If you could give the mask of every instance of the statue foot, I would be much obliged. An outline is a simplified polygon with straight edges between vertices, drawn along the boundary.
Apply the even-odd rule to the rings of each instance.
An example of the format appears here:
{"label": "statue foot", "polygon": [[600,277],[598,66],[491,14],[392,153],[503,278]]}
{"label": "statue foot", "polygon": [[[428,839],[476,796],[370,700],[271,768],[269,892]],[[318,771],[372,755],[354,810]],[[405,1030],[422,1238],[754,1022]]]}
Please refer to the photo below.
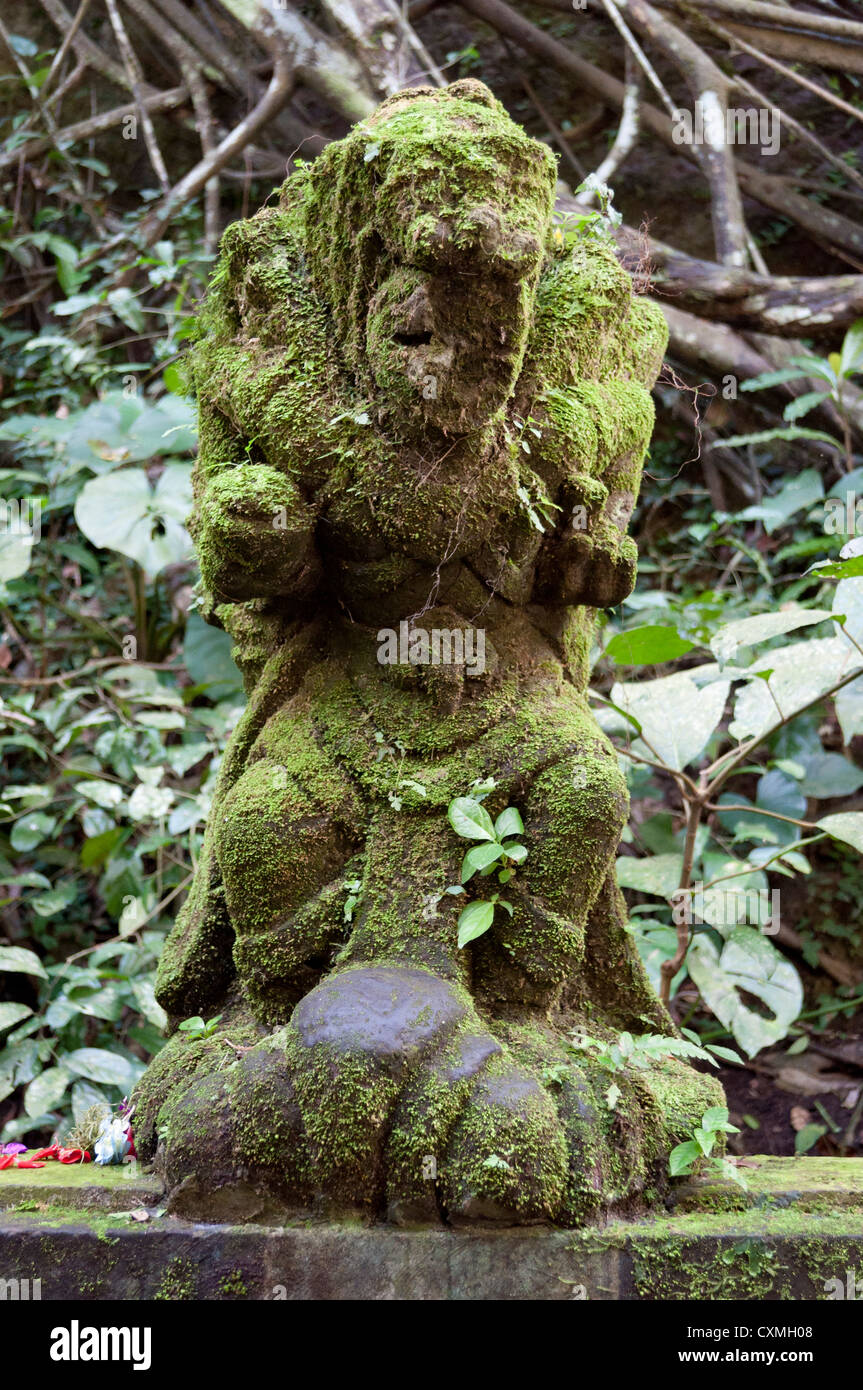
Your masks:
{"label": "statue foot", "polygon": [[669,1060],[678,1077],[621,1079],[615,1110],[607,1106],[608,1077],[567,1056],[549,1028],[511,1027],[493,1035],[462,986],[421,969],[392,965],[357,966],[330,975],[299,1002],[288,1025],[266,1036],[256,1024],[236,1043],[236,1024],[197,1044],[178,1034],[160,1056],[163,1090],[138,1097],[142,1156],[156,1149],[174,1212],[211,1219],[263,1220],[271,1210],[314,1209],[331,1215],[350,1210],[400,1223],[423,1222],[581,1225],[608,1204],[624,1203],[664,1180],[665,1155],[709,1104],[721,1103],[715,1082]]}

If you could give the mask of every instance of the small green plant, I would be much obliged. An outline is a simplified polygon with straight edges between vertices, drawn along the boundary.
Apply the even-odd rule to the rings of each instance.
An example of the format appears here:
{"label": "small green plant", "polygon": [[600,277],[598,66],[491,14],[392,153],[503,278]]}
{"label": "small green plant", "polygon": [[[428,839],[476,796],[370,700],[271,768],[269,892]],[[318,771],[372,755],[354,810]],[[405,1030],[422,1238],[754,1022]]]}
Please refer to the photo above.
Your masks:
{"label": "small green plant", "polygon": [[723,1133],[739,1133],[739,1128],[729,1123],[729,1113],[726,1107],[711,1107],[702,1115],[700,1124],[693,1129],[691,1138],[674,1147],[669,1157],[669,1174],[674,1177],[694,1175],[711,1176],[732,1180],[744,1189],[746,1185],[744,1177],[730,1160],[714,1156],[713,1152],[718,1136]]}
{"label": "small green plant", "polygon": [[423,784],[411,778],[398,776],[405,760],[407,750],[402,740],[394,738],[390,743],[384,733],[378,730],[373,735],[379,746],[375,760],[380,763],[387,756],[398,758],[395,770],[396,779],[394,787],[387,792],[387,799],[394,810],[400,811],[405,797],[398,794],[404,790],[411,791],[417,796],[424,799],[427,795],[427,789]]}
{"label": "small green plant", "polygon": [[212,1036],[222,1018],[221,1014],[206,1021],[200,1016],[194,1016],[185,1020],[178,1025],[178,1031],[186,1033],[191,1040],[200,1040]]}
{"label": "small green plant", "polygon": [[[711,447],[721,446],[725,448],[810,437],[831,444],[844,455],[846,473],[854,468],[851,421],[849,403],[846,399],[847,388],[852,378],[863,373],[863,319],[858,319],[847,330],[840,351],[821,357],[810,354],[790,357],[788,366],[760,374],[741,383],[740,391],[759,391],[790,382],[814,378],[824,384],[820,388],[797,396],[786,404],[782,415],[788,426],[717,440]],[[842,442],[823,432],[798,427],[795,422],[827,402],[834,405],[841,421],[843,436]]]}
{"label": "small green plant", "polygon": [[517,489],[517,496],[524,507],[531,525],[540,532],[545,534],[547,529],[553,529],[556,522],[555,512],[560,512],[561,508],[543,494],[536,494],[532,496],[528,488],[520,485]]}
{"label": "small green plant", "polygon": [[354,912],[359,901],[362,884],[360,879],[355,879],[347,882],[345,886],[348,893],[344,906],[343,912],[343,916],[345,923],[352,923]]}
{"label": "small green plant", "polygon": [[[574,1055],[589,1052],[600,1066],[612,1074],[620,1074],[630,1070],[646,1070],[656,1061],[669,1056],[705,1061],[714,1067],[719,1065],[717,1059],[740,1064],[741,1060],[733,1050],[717,1045],[702,1045],[695,1034],[689,1030],[683,1030],[688,1035],[680,1038],[657,1034],[633,1035],[627,1032],[621,1033],[615,1043],[582,1034],[574,1034],[567,1047]],[[611,1083],[605,1098],[609,1109],[615,1109],[621,1093],[615,1082]],[[558,1081],[564,1079],[559,1075],[551,1075],[548,1079]]]}
{"label": "small green plant", "polygon": [[[515,807],[506,807],[494,822],[481,803],[496,785],[493,779],[472,784],[470,796],[455,798],[449,805],[447,814],[450,825],[461,838],[480,842],[466,852],[461,867],[461,883],[448,888],[446,892],[455,895],[463,893],[465,884],[476,874],[486,878],[496,874],[499,884],[504,885],[514,877],[517,867],[527,859],[528,851],[518,839],[525,829],[520,815]],[[499,906],[512,915],[512,905],[495,892],[490,898],[474,900],[463,909],[458,920],[458,946],[462,948],[488,930],[494,919],[495,908]]]}
{"label": "small green plant", "polygon": [[554,215],[552,236],[556,247],[568,251],[582,238],[610,238],[613,231],[622,223],[622,215],[613,205],[614,192],[608,185],[598,180],[594,174],[590,174],[575,190],[575,194],[590,194],[598,199],[599,209],[589,210],[584,203],[585,212],[568,210]]}

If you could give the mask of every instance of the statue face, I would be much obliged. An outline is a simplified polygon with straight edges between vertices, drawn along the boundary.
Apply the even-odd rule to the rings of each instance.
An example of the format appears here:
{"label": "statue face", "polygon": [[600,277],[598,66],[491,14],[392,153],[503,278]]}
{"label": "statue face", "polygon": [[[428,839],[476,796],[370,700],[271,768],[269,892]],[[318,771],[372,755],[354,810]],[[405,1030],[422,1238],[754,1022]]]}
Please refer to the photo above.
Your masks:
{"label": "statue face", "polygon": [[403,167],[378,190],[384,205],[397,209],[398,216],[382,223],[382,277],[370,302],[366,333],[367,361],[385,405],[406,423],[409,419],[459,435],[482,427],[508,399],[517,380],[530,325],[546,227],[547,198],[535,196],[535,185],[518,188],[519,177],[478,140],[454,140],[444,208],[437,180],[406,179]]}

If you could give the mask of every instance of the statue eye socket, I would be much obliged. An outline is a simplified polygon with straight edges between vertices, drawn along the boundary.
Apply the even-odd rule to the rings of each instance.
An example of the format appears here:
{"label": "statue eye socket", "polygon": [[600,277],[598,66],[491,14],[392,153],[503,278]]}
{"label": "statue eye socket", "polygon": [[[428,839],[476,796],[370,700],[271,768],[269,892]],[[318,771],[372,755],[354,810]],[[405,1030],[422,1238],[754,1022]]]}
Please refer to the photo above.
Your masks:
{"label": "statue eye socket", "polygon": [[431,331],[423,331],[419,332],[397,332],[392,336],[395,342],[401,345],[410,346],[429,345],[432,341],[433,336]]}

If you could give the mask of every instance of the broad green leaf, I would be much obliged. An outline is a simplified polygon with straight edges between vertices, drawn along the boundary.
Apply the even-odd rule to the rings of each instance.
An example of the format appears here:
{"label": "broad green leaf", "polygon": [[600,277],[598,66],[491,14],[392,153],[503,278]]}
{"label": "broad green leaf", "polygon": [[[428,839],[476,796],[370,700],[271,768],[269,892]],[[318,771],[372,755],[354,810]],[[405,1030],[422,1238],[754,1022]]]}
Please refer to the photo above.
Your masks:
{"label": "broad green leaf", "polygon": [[196,613],[191,613],[187,622],[183,650],[184,662],[194,685],[204,687],[209,698],[217,701],[235,697],[243,699],[243,678],[231,655],[234,644],[232,638],[226,633],[208,624]]}
{"label": "broad green leaf", "polygon": [[494,913],[494,906],[491,902],[477,901],[468,905],[461,913],[458,922],[458,947],[462,948],[486,932],[492,924]]}
{"label": "broad green leaf", "polygon": [[8,34],[8,41],[9,45],[15,53],[22,57],[34,57],[39,51],[37,43],[32,38],[14,33]]}
{"label": "broad green leaf", "polygon": [[[782,526],[797,512],[804,508],[808,508],[823,497],[824,491],[822,477],[817,469],[806,469],[788,479],[774,496],[764,497],[760,503],[746,508],[738,515],[745,520],[752,519],[761,520],[767,533],[772,534]],[[774,438],[791,439],[804,437],[817,438],[837,444],[829,435],[796,427],[791,427],[785,430],[767,431],[767,435]],[[734,447],[744,439],[750,442],[759,442],[759,436],[739,436],[737,440],[721,440],[723,447]]]}
{"label": "broad green leaf", "polygon": [[25,1111],[29,1117],[51,1112],[61,1101],[71,1081],[71,1076],[65,1066],[54,1066],[40,1073],[28,1086],[24,1100]]}
{"label": "broad green leaf", "polygon": [[863,317],[855,321],[847,330],[843,341],[840,355],[839,374],[844,377],[863,372]]}
{"label": "broad green leaf", "polygon": [[[763,926],[771,916],[771,899],[767,890],[768,882],[764,873],[740,861],[719,856],[704,856],[704,873],[712,878],[723,880],[706,887],[695,885],[691,898],[692,916],[710,925],[725,936],[742,922],[757,926]],[[731,874],[740,875],[733,878],[725,877]]]}
{"label": "broad green leaf", "polygon": [[497,861],[503,855],[503,847],[496,842],[478,844],[468,850],[464,857],[461,868],[461,884],[465,883],[478,871]]}
{"label": "broad green leaf", "polygon": [[701,1120],[701,1127],[706,1130],[725,1130],[729,1123],[729,1112],[727,1108],[722,1106],[709,1107],[704,1113]]}
{"label": "broad green leaf", "polygon": [[508,859],[517,864],[523,863],[528,858],[528,851],[526,847],[519,843],[513,844],[511,843],[505,847],[505,852]]}
{"label": "broad green leaf", "polygon": [[[859,665],[863,671],[863,658],[844,637],[810,639],[770,651],[746,669],[747,683],[738,689],[729,733],[736,739],[759,738],[781,723],[780,715],[789,717],[816,699]],[[755,677],[770,671],[769,683]]]}
{"label": "broad green leaf", "polygon": [[785,367],[769,371],[747,379],[740,383],[740,391],[747,392],[766,389],[798,379],[805,374],[800,367]]}
{"label": "broad green leaf", "polygon": [[788,402],[783,411],[783,418],[790,423],[800,419],[825,402],[825,392],[816,390],[801,395]]}
{"label": "broad green leaf", "polygon": [[[801,981],[793,965],[780,955],[765,936],[750,927],[738,926],[728,936],[720,954],[708,935],[697,935],[687,956],[690,975],[698,988],[706,1005],[733,1035],[738,1045],[751,1057],[764,1048],[781,1040],[799,1014],[803,1000]],[[754,995],[764,1003],[773,1017],[765,1018],[743,1002],[743,994]]]}
{"label": "broad green leaf", "polygon": [[147,1020],[157,1028],[163,1030],[167,1024],[167,1015],[155,997],[153,983],[149,980],[133,980],[131,988],[139,1010]]}
{"label": "broad green leaf", "polygon": [[795,1154],[801,1155],[810,1151],[821,1137],[827,1133],[827,1126],[811,1123],[804,1126],[795,1134]]}
{"label": "broad green leaf", "polygon": [[716,1135],[714,1131],[705,1130],[703,1127],[697,1127],[693,1132],[694,1139],[704,1156],[709,1156],[715,1146]]}
{"label": "broad green leaf", "polygon": [[850,845],[863,855],[863,812],[845,812],[826,816],[820,819],[817,823],[820,828],[825,831],[833,838]]}
{"label": "broad green leaf", "polygon": [[34,952],[22,947],[0,947],[0,973],[22,973],[48,979],[47,974],[39,958]]}
{"label": "broad green leaf", "polygon": [[507,807],[497,818],[495,822],[495,833],[498,840],[502,840],[507,837],[520,835],[524,833],[524,827],[522,819],[517,809],[513,807]]}
{"label": "broad green leaf", "polygon": [[127,833],[121,826],[106,830],[86,840],[81,850],[80,859],[83,868],[95,868],[101,866],[111,855],[113,851],[124,838]]}
{"label": "broad green leaf", "polygon": [[799,784],[800,790],[807,797],[812,797],[821,799],[851,795],[863,786],[863,770],[838,753],[824,752],[811,756],[803,756],[801,760],[805,768],[805,775]]}
{"label": "broad green leaf", "polygon": [[[810,439],[827,443],[836,448],[841,449],[841,443],[832,436],[824,432],[792,425],[782,428],[776,428],[732,437],[716,439],[705,447],[710,448],[736,448],[756,444],[768,443],[779,440],[792,442],[799,439]],[[754,517],[765,520],[765,530],[776,529],[785,518],[777,519],[777,513],[766,504],[748,508],[739,515],[746,519]],[[771,529],[766,526],[766,519],[771,519]]]}
{"label": "broad green leaf", "polygon": [[681,853],[668,853],[641,858],[622,856],[617,859],[617,880],[620,887],[633,889],[649,895],[669,900],[679,886],[682,871],[683,857]]}
{"label": "broad green leaf", "polygon": [[822,561],[814,563],[805,573],[817,574],[818,578],[838,579],[842,580],[858,578],[863,576],[863,555],[855,554],[848,557],[832,561]]}
{"label": "broad green leaf", "polygon": [[19,531],[4,528],[0,532],[0,584],[6,584],[24,575],[29,568],[32,556],[33,536],[29,531]]}
{"label": "broad green leaf", "polygon": [[124,789],[119,784],[94,778],[75,783],[75,790],[81,795],[108,810],[116,808],[124,799]]}
{"label": "broad green leaf", "polygon": [[710,649],[723,665],[735,660],[740,649],[755,645],[799,628],[816,624],[831,618],[832,614],[829,610],[810,610],[795,608],[737,620],[721,626],[710,641]]}
{"label": "broad green leaf", "polygon": [[0,877],[0,884],[5,885],[32,888],[48,889],[52,886],[50,880],[40,873],[33,871],[28,871],[15,875]]}
{"label": "broad green leaf", "polygon": [[175,463],[166,466],[155,488],[151,489],[146,472],[139,468],[125,468],[88,480],[75,502],[75,518],[81,530],[94,545],[115,550],[137,562],[148,576],[154,576],[167,566],[189,558],[192,552],[192,544],[184,523],[192,506],[191,465]]}
{"label": "broad green leaf", "polygon": [[681,1176],[689,1173],[693,1164],[701,1157],[701,1151],[697,1143],[693,1141],[687,1141],[674,1147],[669,1155],[669,1172],[671,1176]]}
{"label": "broad green leaf", "polygon": [[146,322],[143,310],[134,292],[127,286],[122,286],[110,291],[107,295],[107,303],[119,319],[136,333],[143,332]]}
{"label": "broad green leaf", "polygon": [[605,649],[604,655],[618,664],[626,666],[659,665],[671,661],[693,649],[694,644],[681,636],[674,627],[659,625],[646,625],[642,627],[618,633],[609,642]]}
{"label": "broad green leaf", "polygon": [[839,690],[834,698],[835,712],[842,731],[843,740],[847,745],[856,734],[863,734],[863,676]]}
{"label": "broad green leaf", "polygon": [[107,1098],[102,1090],[92,1083],[81,1080],[76,1080],[72,1088],[72,1113],[76,1123],[80,1121],[86,1111],[96,1105],[103,1105],[107,1112],[110,1108]]}
{"label": "broad green leaf", "polygon": [[837,634],[855,650],[854,641],[863,647],[863,578],[851,578],[840,581],[834,593],[832,606],[834,614],[842,617],[845,620],[838,625]]}
{"label": "broad green leaf", "polygon": [[453,800],[448,807],[448,819],[452,827],[460,837],[470,839],[495,841],[496,835],[495,828],[487,811],[473,798],[461,797]]}
{"label": "broad green leaf", "polygon": [[173,836],[183,834],[193,826],[206,819],[209,808],[209,799],[202,797],[188,797],[171,811],[168,821],[168,831]]}
{"label": "broad green leaf", "polygon": [[181,712],[173,710],[147,710],[134,715],[135,722],[147,728],[151,728],[161,731],[165,731],[186,728],[186,718]]}
{"label": "broad green leaf", "polygon": [[[697,761],[722,717],[730,688],[730,681],[715,678],[719,669],[713,665],[704,666],[645,682],[614,685],[611,694],[612,701],[639,720],[646,754],[679,771]],[[696,676],[709,683],[699,685]]]}
{"label": "broad green leaf", "polygon": [[84,1047],[63,1055],[63,1066],[73,1074],[98,1083],[114,1085],[126,1092],[130,1092],[144,1065],[134,1063],[116,1053],[100,1048]]}
{"label": "broad green leaf", "polygon": [[56,819],[41,812],[34,812],[26,814],[15,822],[10,835],[10,842],[14,850],[26,853],[36,848],[51,836],[56,827]]}
{"label": "broad green leaf", "polygon": [[4,1032],[23,1020],[33,1015],[33,1010],[28,1006],[24,1004],[8,1002],[2,1002],[0,1006],[0,1032]]}
{"label": "broad green leaf", "polygon": [[156,787],[141,783],[135,789],[129,799],[127,807],[129,816],[136,821],[158,820],[167,815],[174,803],[175,795],[173,791],[167,788]]}
{"label": "broad green leaf", "polygon": [[30,906],[41,918],[49,918],[64,910],[74,901],[77,895],[76,885],[69,883],[56,885],[51,891],[35,896],[30,902]]}

